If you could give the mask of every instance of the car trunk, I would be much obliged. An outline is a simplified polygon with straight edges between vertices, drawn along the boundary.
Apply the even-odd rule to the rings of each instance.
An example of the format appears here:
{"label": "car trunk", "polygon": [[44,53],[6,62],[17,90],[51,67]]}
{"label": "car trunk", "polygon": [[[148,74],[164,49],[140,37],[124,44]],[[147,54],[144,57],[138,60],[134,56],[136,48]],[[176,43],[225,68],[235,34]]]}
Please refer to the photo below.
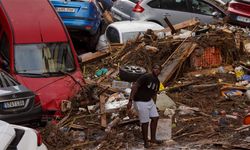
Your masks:
{"label": "car trunk", "polygon": [[[67,19],[67,18],[70,19],[70,17],[81,17],[83,19],[94,19],[95,16],[91,14],[93,14],[94,13],[90,10],[94,10],[94,5],[92,5],[87,1],[85,1],[73,0],[69,2],[59,1],[54,2],[54,6],[57,12],[60,13],[61,17]],[[79,13],[80,11],[81,9],[81,13]],[[91,17],[91,18],[89,17],[90,15]],[[85,17],[87,18],[84,18]]]}
{"label": "car trunk", "polygon": [[235,0],[235,2],[231,2],[229,5],[228,10],[230,12],[232,12],[243,16],[250,17],[250,1],[242,0]]}

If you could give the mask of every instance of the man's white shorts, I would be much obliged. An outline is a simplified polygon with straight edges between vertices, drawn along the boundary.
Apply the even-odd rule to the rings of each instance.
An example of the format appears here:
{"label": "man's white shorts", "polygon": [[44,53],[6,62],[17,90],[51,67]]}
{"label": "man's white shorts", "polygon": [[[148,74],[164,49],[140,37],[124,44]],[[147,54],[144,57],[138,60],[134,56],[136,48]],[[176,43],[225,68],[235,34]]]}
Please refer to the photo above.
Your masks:
{"label": "man's white shorts", "polygon": [[137,110],[140,122],[141,123],[145,123],[149,122],[151,117],[159,117],[159,115],[155,104],[153,100],[151,99],[150,101],[146,102],[138,101],[134,101],[134,105],[136,110]]}

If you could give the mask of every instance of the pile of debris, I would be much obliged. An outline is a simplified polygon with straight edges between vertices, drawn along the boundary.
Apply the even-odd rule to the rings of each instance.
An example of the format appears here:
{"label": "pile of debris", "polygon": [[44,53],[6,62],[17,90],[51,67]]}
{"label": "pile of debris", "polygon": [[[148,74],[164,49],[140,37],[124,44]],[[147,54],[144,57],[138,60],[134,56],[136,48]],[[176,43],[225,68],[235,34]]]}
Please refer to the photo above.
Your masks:
{"label": "pile of debris", "polygon": [[[161,137],[168,141],[172,140],[175,142],[166,142],[164,146],[169,146],[173,148],[178,148],[183,147],[200,149],[217,148],[226,148],[231,149],[236,148],[249,149],[250,145],[249,126],[243,126],[245,118],[250,111],[250,95],[247,95],[250,78],[248,74],[249,70],[248,56],[250,51],[249,30],[223,24],[209,25],[201,25],[197,20],[190,20],[173,26],[178,33],[171,34],[171,29],[167,28],[163,31],[156,31],[165,33],[165,38],[158,38],[156,32],[149,30],[145,33],[137,36],[133,41],[129,41],[123,45],[110,45],[110,49],[104,52],[97,52],[93,55],[83,56],[83,71],[85,75],[87,84],[79,94],[72,100],[64,105],[66,109],[69,102],[71,105],[65,111],[65,116],[62,120],[57,121],[55,125],[49,125],[44,129],[43,133],[46,140],[44,141],[50,149],[122,149],[143,148],[140,130],[139,123],[135,112],[127,112],[126,109],[131,83],[124,81],[119,81],[119,70],[120,66],[129,65],[135,65],[143,67],[149,72],[154,62],[162,65],[163,69],[159,78],[165,87],[160,92],[157,101],[157,105],[161,113],[160,121],[165,125],[162,130],[157,130],[165,134]],[[118,84],[113,84],[116,80]]]}

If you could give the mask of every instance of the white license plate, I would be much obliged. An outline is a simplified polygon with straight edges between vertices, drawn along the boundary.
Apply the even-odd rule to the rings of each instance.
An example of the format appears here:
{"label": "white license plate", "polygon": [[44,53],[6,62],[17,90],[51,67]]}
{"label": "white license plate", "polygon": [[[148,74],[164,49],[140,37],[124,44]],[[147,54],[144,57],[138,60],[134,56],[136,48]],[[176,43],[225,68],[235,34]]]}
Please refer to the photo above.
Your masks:
{"label": "white license plate", "polygon": [[75,8],[71,8],[61,7],[56,7],[56,11],[59,12],[75,12]]}
{"label": "white license plate", "polygon": [[236,19],[239,21],[247,23],[250,23],[250,18],[239,16],[238,15]]}
{"label": "white license plate", "polygon": [[18,107],[23,107],[25,104],[24,100],[18,100],[16,101],[4,102],[4,108],[6,109]]}

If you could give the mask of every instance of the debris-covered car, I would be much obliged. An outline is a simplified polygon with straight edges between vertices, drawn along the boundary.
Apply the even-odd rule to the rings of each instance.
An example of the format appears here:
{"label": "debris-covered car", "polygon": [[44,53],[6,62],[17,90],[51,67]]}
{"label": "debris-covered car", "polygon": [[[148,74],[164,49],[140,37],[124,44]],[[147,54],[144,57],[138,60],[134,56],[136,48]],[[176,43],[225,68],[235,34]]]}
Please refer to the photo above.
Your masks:
{"label": "debris-covered car", "polygon": [[[81,40],[88,36],[88,39],[85,39],[92,42],[89,42],[89,49],[94,49],[99,37],[101,30],[102,22],[101,13],[99,9],[97,7],[95,2],[94,1],[84,0],[73,0],[69,1],[65,0],[51,0],[51,2],[60,16],[71,34],[72,37],[78,40]],[[104,5],[107,7],[109,6]]]}
{"label": "debris-covered car", "polygon": [[210,23],[214,21],[219,18],[222,18],[226,16],[225,10],[214,3],[208,0],[173,0],[169,1],[167,0],[163,1],[155,0],[141,0],[143,1],[135,0],[117,0],[114,4],[111,10],[114,18],[117,20],[144,20],[156,22],[164,26],[168,26],[164,20],[166,16],[172,24],[176,24],[192,18],[198,18],[203,23]]}
{"label": "debris-covered car", "polygon": [[7,0],[1,0],[0,3],[0,41],[1,45],[0,50],[0,60],[6,62],[5,69],[16,79],[22,84],[31,90],[37,95],[37,99],[41,102],[44,118],[45,119],[61,112],[61,104],[62,100],[68,100],[81,90],[81,85],[84,84],[83,76],[73,44],[65,26],[48,0],[40,0],[35,3],[31,0],[22,1],[16,0],[9,1]]}
{"label": "debris-covered car", "polygon": [[0,149],[3,150],[7,150],[5,149],[12,150],[14,149],[19,150],[47,150],[47,147],[43,144],[41,136],[39,132],[27,127],[20,126],[12,124],[10,124],[1,120],[0,121],[0,142],[1,140]]}
{"label": "debris-covered car", "polygon": [[248,0],[231,0],[233,1],[229,2],[228,8],[229,20],[230,22],[238,25],[250,27],[250,1]]}
{"label": "debris-covered car", "polygon": [[42,115],[42,111],[40,101],[39,101],[34,93],[22,85],[12,77],[6,72],[1,69],[0,70],[0,76],[1,80],[0,85],[0,119],[6,121],[10,123],[30,123],[35,120],[40,121]]}
{"label": "debris-covered car", "polygon": [[[164,28],[164,27],[156,23],[148,21],[119,21],[121,22],[116,22],[109,24],[105,31],[106,32],[102,35],[101,35],[96,49],[99,50],[105,49],[107,47],[108,43],[126,43],[126,41],[134,39],[138,36],[139,33],[143,33],[147,31],[147,29],[156,30],[163,30]],[[162,38],[165,36],[161,33],[163,32],[159,32],[159,37]]]}

